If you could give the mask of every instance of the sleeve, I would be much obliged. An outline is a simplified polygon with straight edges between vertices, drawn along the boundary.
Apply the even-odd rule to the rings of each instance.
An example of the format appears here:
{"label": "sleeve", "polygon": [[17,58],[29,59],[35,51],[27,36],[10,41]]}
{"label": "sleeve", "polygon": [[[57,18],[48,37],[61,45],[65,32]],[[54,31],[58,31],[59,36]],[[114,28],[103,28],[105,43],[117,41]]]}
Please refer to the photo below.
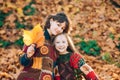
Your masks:
{"label": "sleeve", "polygon": [[57,65],[54,69],[54,74],[55,72],[54,79],[55,80],[60,80],[60,75],[58,70],[58,66]]}
{"label": "sleeve", "polygon": [[81,55],[77,53],[73,53],[70,58],[70,66],[76,69],[80,68],[81,66],[85,64],[85,62]]}
{"label": "sleeve", "polygon": [[98,80],[97,76],[94,71],[89,72],[86,76],[85,75],[86,80]]}
{"label": "sleeve", "polygon": [[85,63],[85,62],[81,55],[77,53],[73,53],[70,58],[70,63],[71,67],[73,67],[75,69],[83,69],[81,70],[84,74],[85,79],[86,77],[86,80],[98,80],[98,77],[97,76],[91,67]]}
{"label": "sleeve", "polygon": [[55,63],[53,64],[55,64],[54,67],[54,80],[60,80],[60,75],[58,69],[58,58],[57,58]]}
{"label": "sleeve", "polygon": [[27,57],[27,54],[26,54],[28,46],[24,46],[23,49],[23,53],[20,57],[19,59],[21,64],[21,65],[25,66],[29,66],[32,62],[32,59]]}
{"label": "sleeve", "polygon": [[60,76],[55,76],[54,80],[60,80]]}

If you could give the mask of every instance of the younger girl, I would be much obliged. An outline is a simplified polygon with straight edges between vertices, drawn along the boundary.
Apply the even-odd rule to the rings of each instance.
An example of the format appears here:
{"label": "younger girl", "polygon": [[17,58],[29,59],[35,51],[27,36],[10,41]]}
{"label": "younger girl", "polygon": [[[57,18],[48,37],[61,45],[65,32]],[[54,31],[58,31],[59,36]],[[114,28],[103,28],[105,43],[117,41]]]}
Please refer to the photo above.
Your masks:
{"label": "younger girl", "polygon": [[97,76],[94,72],[92,68],[88,65],[87,65],[81,55],[77,53],[71,52],[69,47],[68,42],[69,41],[67,35],[65,34],[61,34],[57,36],[56,36],[54,40],[54,44],[56,49],[57,50],[59,55],[57,60],[56,63],[58,67],[59,76],[57,72],[57,75],[55,76],[55,80],[82,80],[80,79],[79,79],[75,76],[77,75],[81,76],[82,75],[84,76],[86,80],[98,80]]}

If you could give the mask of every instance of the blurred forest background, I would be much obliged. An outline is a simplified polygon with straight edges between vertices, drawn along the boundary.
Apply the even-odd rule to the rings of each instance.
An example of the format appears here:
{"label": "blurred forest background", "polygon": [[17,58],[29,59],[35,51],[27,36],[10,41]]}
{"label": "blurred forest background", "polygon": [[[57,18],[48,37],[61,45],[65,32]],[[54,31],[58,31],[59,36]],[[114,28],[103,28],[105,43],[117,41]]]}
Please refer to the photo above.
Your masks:
{"label": "blurred forest background", "polygon": [[43,28],[44,24],[45,20],[48,15],[57,13],[58,12],[65,12],[69,18],[70,22],[71,30],[71,32],[69,33],[77,48],[83,56],[88,64],[94,69],[100,79],[101,80],[120,80],[120,0],[0,0],[0,80],[16,80],[16,78],[20,72],[22,68],[22,67],[19,63],[19,58],[18,54],[19,50],[21,50],[23,45],[22,36],[22,29],[32,29],[36,24],[41,23],[41,24]]}

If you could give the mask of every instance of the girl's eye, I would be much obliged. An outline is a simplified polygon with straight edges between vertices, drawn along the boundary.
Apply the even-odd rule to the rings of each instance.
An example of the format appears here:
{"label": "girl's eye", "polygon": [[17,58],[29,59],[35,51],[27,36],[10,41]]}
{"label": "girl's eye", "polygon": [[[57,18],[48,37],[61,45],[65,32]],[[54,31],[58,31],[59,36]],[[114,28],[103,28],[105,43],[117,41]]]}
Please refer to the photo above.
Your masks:
{"label": "girl's eye", "polygon": [[64,28],[66,27],[62,27],[62,30],[66,29]]}
{"label": "girl's eye", "polygon": [[65,43],[65,41],[62,42]]}
{"label": "girl's eye", "polygon": [[60,42],[55,42],[58,43]]}
{"label": "girl's eye", "polygon": [[57,25],[60,26],[59,22]]}

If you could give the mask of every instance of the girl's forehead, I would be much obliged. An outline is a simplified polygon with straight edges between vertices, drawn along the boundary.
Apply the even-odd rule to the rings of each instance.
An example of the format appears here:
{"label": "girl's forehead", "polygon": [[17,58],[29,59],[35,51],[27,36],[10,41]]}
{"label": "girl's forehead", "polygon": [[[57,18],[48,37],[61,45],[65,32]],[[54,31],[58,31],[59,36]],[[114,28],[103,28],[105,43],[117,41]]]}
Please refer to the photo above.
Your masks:
{"label": "girl's forehead", "polygon": [[58,35],[55,40],[66,40],[67,39],[65,35],[61,34],[62,35]]}
{"label": "girl's forehead", "polygon": [[66,26],[66,22],[64,22],[60,24],[62,25],[60,26],[65,27]]}
{"label": "girl's forehead", "polygon": [[65,26],[66,24],[65,20],[64,22],[60,22],[56,20],[53,21],[57,23],[57,24],[61,24],[61,26]]}

